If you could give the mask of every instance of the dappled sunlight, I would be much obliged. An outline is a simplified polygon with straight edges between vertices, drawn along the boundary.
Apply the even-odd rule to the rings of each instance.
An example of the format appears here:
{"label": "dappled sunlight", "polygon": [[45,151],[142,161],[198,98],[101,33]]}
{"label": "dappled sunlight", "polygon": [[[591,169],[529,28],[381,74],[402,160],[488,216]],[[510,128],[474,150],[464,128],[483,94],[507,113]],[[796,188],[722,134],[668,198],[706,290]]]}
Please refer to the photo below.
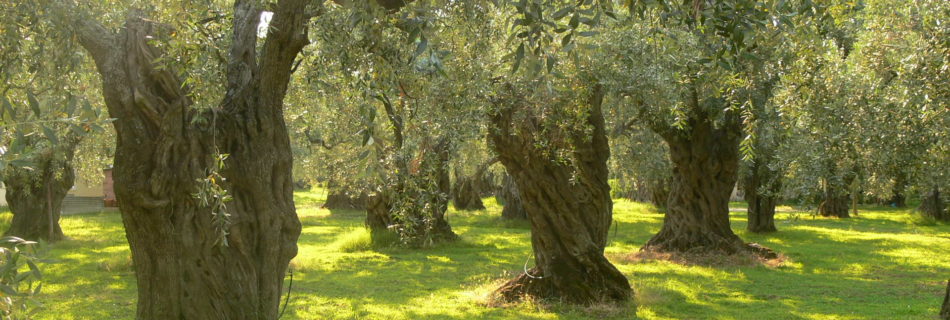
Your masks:
{"label": "dappled sunlight", "polygon": [[[524,221],[510,221],[499,218],[501,207],[486,198],[487,211],[449,211],[450,221],[462,240],[422,249],[374,247],[363,224],[364,212],[320,210],[315,191],[296,196],[309,203],[297,206],[304,226],[298,244],[298,254],[291,263],[294,285],[285,319],[375,318],[380,319],[680,319],[702,314],[714,319],[772,319],[882,319],[898,311],[910,316],[934,314],[937,308],[931,302],[944,285],[933,276],[950,273],[950,237],[950,226],[919,227],[906,224],[903,211],[863,211],[859,218],[844,220],[820,218],[783,213],[778,216],[779,233],[755,234],[744,232],[744,213],[732,213],[733,227],[742,238],[777,250],[789,258],[777,266],[708,266],[628,258],[659,229],[663,215],[650,205],[618,200],[614,208],[615,226],[610,229],[607,257],[630,279],[636,293],[635,307],[579,308],[533,301],[498,307],[488,307],[489,296],[499,286],[533,264],[529,224]],[[52,311],[39,313],[39,319],[127,319],[134,314],[136,289],[131,259],[118,212],[63,217],[63,228],[71,238],[44,248],[47,262],[42,266],[46,279],[40,300]]]}

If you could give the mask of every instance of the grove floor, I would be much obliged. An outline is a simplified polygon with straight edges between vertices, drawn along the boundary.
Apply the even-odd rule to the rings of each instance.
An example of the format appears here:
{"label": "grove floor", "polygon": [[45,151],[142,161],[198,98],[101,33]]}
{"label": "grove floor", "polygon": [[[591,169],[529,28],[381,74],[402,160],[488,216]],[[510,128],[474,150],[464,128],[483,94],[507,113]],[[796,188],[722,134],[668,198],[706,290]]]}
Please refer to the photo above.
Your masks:
{"label": "grove floor", "polygon": [[[858,217],[844,220],[826,219],[792,211],[778,214],[778,234],[758,235],[745,233],[745,212],[732,212],[733,229],[745,240],[762,244],[786,255],[790,259],[781,266],[715,267],[677,264],[665,261],[641,261],[629,258],[660,226],[663,216],[647,205],[618,200],[615,205],[616,226],[611,232],[607,256],[628,276],[637,293],[635,303],[621,307],[578,308],[554,304],[526,303],[502,308],[485,306],[486,297],[499,283],[521,271],[531,255],[528,224],[500,220],[500,207],[487,198],[488,210],[447,214],[461,241],[426,249],[371,248],[362,225],[364,212],[319,210],[322,192],[298,192],[296,205],[303,224],[298,256],[293,262],[293,288],[285,319],[935,319],[950,269],[950,225],[920,226],[909,223],[909,210],[863,207]],[[131,261],[119,213],[107,212],[63,216],[62,227],[70,239],[47,247],[43,254],[44,288],[38,299],[44,306],[37,319],[134,319],[136,292]],[[4,230],[9,220],[9,212],[0,215]]]}

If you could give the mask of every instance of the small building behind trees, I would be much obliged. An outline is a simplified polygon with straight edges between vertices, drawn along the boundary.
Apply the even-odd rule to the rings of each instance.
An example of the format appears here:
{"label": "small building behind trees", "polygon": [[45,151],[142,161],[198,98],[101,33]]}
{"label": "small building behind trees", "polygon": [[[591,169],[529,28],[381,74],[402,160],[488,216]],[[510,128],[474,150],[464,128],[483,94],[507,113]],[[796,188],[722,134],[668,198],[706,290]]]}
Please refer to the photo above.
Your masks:
{"label": "small building behind trees", "polygon": [[[62,214],[72,214],[99,211],[111,207],[117,207],[113,185],[111,168],[103,169],[103,176],[101,180],[97,181],[77,181],[75,185],[69,190],[63,201]],[[0,206],[7,206],[5,186],[0,182]]]}

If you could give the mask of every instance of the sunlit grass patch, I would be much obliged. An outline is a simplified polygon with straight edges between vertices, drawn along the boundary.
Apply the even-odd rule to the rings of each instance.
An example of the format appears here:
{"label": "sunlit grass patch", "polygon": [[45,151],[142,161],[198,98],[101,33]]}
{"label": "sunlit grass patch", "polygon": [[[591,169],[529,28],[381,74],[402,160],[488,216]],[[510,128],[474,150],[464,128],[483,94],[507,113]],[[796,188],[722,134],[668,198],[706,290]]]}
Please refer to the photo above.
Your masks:
{"label": "sunlit grass patch", "polygon": [[[461,240],[418,250],[368,244],[363,211],[320,209],[323,191],[297,192],[297,209],[303,225],[297,255],[290,265],[295,278],[285,319],[723,319],[927,319],[935,316],[950,268],[950,225],[921,226],[909,223],[910,210],[861,206],[859,215],[851,219],[828,219],[787,208],[777,214],[778,233],[756,234],[745,232],[745,212],[731,212],[734,231],[747,242],[757,242],[789,258],[777,266],[735,263],[692,264],[660,259],[628,259],[659,229],[664,216],[651,205],[619,200],[614,204],[614,224],[608,237],[607,257],[630,279],[636,298],[629,304],[614,306],[573,307],[548,300],[498,306],[487,299],[495,289],[533,263],[529,223],[500,219],[501,207],[490,198],[485,198],[486,210],[459,212],[451,209],[446,216]],[[44,290],[39,299],[45,306],[37,319],[131,319],[135,315],[136,288],[130,254],[118,212],[63,216],[62,224],[68,240],[45,247]],[[9,222],[10,213],[0,213],[0,226]]]}

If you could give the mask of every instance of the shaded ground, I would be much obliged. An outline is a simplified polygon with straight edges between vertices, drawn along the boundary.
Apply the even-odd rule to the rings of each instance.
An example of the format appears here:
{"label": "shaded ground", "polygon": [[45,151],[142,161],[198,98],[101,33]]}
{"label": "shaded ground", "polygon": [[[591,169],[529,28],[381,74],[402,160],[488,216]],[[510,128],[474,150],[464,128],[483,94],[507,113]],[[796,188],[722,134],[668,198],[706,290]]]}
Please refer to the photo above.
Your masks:
{"label": "shaded ground", "polygon": [[[499,220],[500,208],[491,200],[486,201],[487,210],[467,213],[451,211],[448,216],[454,228],[462,237],[462,242],[421,250],[370,248],[362,224],[364,213],[356,211],[329,211],[318,208],[323,193],[297,193],[297,205],[304,227],[299,243],[300,255],[293,261],[294,279],[290,304],[283,319],[749,319],[929,319],[936,315],[950,268],[950,226],[916,226],[908,223],[908,211],[880,208],[864,208],[858,218],[843,220],[810,217],[807,213],[783,212],[778,214],[778,233],[766,235],[745,234],[745,213],[732,213],[733,227],[746,241],[758,242],[787,255],[791,260],[779,267],[722,267],[686,266],[663,261],[636,261],[625,259],[658,230],[663,217],[649,206],[623,201],[615,203],[616,226],[611,232],[608,255],[627,276],[636,289],[638,307],[580,309],[555,305],[524,304],[505,308],[484,307],[485,297],[499,282],[522,270],[531,253],[527,224]],[[69,240],[48,247],[43,268],[46,279],[40,300],[45,306],[38,319],[129,319],[134,317],[135,286],[128,249],[118,212],[65,216],[62,225]],[[8,213],[0,217],[5,229],[10,217]]]}

